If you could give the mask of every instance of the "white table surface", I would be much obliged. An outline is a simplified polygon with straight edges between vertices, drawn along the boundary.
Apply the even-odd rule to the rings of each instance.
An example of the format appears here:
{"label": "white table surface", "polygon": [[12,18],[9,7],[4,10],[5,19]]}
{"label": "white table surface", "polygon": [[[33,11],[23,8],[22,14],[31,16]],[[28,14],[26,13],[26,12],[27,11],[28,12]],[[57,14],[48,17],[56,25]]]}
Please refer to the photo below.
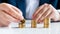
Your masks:
{"label": "white table surface", "polygon": [[[26,26],[26,28],[11,28],[13,27],[17,26],[15,27],[19,26],[15,23],[16,24],[12,24],[12,23],[8,26],[10,27],[6,27],[0,28],[0,34],[60,34],[60,23],[58,22],[50,23],[50,27],[48,28],[42,28],[43,24],[38,25],[40,24],[36,25],[39,27],[35,28],[30,28],[30,23],[29,25],[30,21],[25,22],[27,23]],[[27,27],[27,25],[28,25],[28,26]]]}

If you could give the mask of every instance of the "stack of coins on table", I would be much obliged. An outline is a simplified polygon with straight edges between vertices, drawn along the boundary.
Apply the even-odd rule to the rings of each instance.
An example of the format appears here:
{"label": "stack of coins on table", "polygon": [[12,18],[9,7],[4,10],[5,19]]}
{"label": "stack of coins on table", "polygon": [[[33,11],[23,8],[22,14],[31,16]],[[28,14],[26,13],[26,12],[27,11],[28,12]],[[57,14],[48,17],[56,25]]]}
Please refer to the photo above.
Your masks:
{"label": "stack of coins on table", "polygon": [[[44,28],[48,28],[49,27],[50,19],[49,18],[45,18],[44,21]],[[31,20],[31,28],[36,28],[37,27],[37,23],[36,20]],[[20,22],[22,23],[19,23],[19,28],[25,28],[25,19]]]}
{"label": "stack of coins on table", "polygon": [[31,20],[31,28],[36,28],[37,26],[37,24],[35,20]]}
{"label": "stack of coins on table", "polygon": [[44,21],[44,28],[49,28],[50,19],[49,18],[45,18]]}
{"label": "stack of coins on table", "polygon": [[25,19],[24,19],[20,21],[22,23],[19,23],[19,28],[24,28],[25,26]]}

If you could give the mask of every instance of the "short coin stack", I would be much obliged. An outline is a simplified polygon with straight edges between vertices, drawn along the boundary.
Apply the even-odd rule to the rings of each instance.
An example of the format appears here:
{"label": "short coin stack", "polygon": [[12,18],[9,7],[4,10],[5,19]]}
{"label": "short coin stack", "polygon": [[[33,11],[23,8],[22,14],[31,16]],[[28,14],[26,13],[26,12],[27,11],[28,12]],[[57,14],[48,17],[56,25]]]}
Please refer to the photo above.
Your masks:
{"label": "short coin stack", "polygon": [[24,28],[25,26],[25,19],[21,20],[21,23],[19,23],[19,28]]}

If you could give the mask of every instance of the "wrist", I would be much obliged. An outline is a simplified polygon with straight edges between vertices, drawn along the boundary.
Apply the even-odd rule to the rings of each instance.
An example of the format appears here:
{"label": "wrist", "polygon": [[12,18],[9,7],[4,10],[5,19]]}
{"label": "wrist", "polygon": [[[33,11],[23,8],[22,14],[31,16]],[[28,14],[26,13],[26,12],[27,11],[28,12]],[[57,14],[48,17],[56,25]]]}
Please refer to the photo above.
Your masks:
{"label": "wrist", "polygon": [[60,19],[60,12],[56,11],[55,12],[55,13],[53,17],[53,21],[59,21]]}
{"label": "wrist", "polygon": [[59,12],[59,17],[58,21],[60,21],[60,10],[57,10],[58,14]]}

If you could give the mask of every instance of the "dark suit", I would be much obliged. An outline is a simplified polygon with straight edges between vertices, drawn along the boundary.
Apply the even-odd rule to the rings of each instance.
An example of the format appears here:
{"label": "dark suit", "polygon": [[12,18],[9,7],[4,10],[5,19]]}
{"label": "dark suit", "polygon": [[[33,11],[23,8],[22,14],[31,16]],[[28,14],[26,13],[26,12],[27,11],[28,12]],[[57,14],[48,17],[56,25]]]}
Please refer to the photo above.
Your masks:
{"label": "dark suit", "polygon": [[[3,1],[5,0],[0,0],[0,4],[1,3],[5,2],[13,5],[17,7],[21,10],[22,10],[24,18],[26,14],[26,4],[25,0],[7,0]],[[60,7],[59,2],[60,0],[40,0],[39,4],[40,2],[39,6],[40,6],[45,3],[47,3],[51,4],[57,9],[59,9]]]}

